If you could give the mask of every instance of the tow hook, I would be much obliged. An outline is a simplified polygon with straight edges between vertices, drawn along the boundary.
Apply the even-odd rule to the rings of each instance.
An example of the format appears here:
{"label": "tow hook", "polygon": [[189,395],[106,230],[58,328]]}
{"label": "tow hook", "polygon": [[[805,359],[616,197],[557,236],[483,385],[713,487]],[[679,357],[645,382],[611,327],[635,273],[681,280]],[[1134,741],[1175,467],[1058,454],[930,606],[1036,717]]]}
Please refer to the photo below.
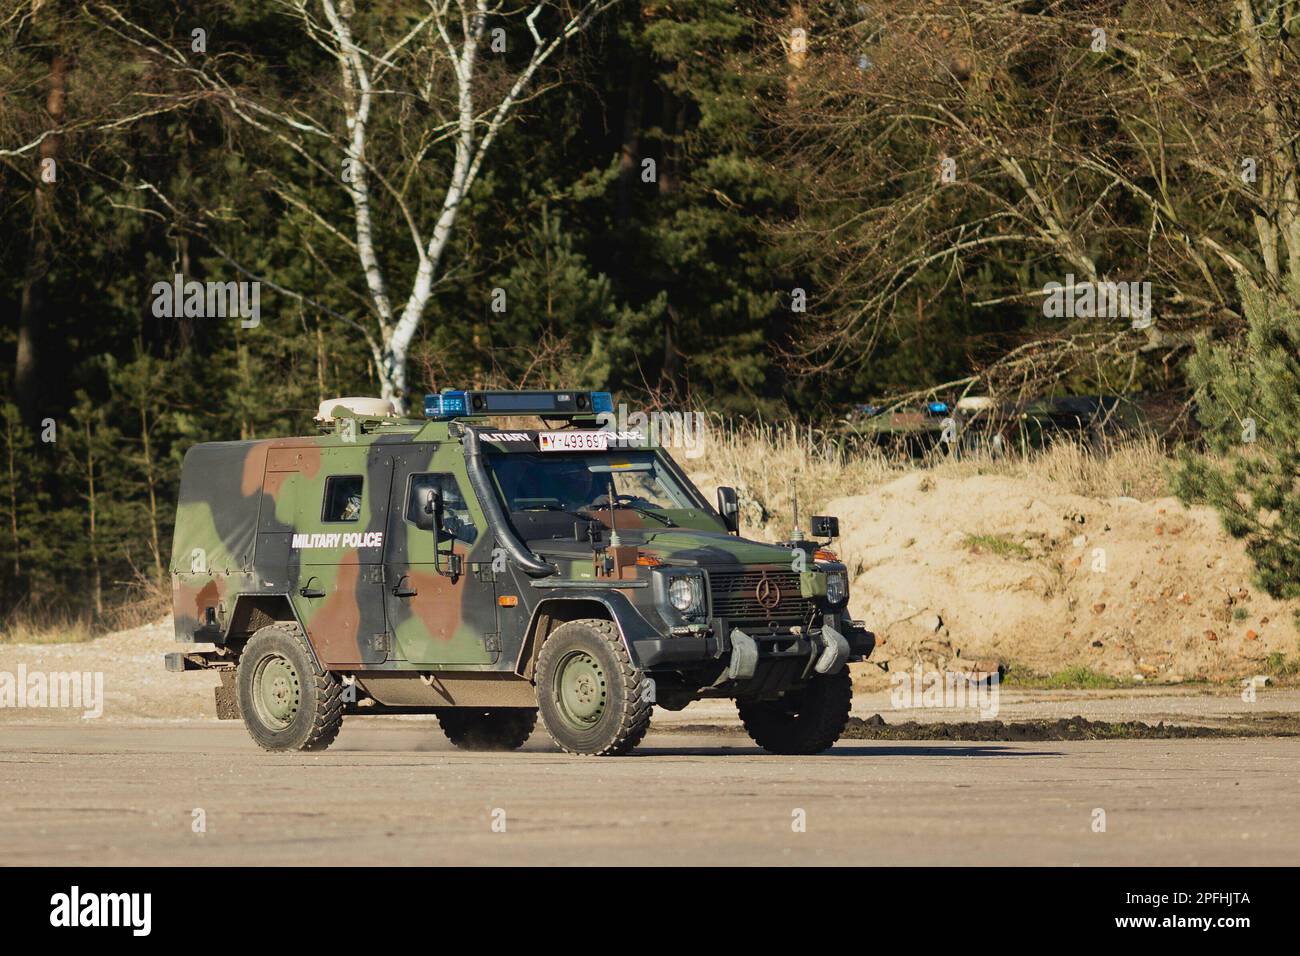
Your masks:
{"label": "tow hook", "polygon": [[845,637],[832,627],[824,624],[821,631],[821,641],[824,649],[813,667],[816,672],[823,675],[838,673],[847,661],[850,655],[850,647]]}

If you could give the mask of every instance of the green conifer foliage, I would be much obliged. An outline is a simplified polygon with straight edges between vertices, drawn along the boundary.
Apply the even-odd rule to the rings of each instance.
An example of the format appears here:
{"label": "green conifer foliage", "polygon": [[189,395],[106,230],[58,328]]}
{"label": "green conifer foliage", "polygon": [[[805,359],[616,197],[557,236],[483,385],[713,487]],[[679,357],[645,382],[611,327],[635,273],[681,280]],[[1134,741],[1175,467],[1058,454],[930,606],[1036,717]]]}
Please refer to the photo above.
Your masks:
{"label": "green conifer foliage", "polygon": [[1242,539],[1256,566],[1259,584],[1275,597],[1300,597],[1300,411],[1300,313],[1295,304],[1300,298],[1300,284],[1293,283],[1284,295],[1243,284],[1241,291],[1248,330],[1239,343],[1228,344],[1201,339],[1188,367],[1211,456],[1185,454],[1175,476],[1175,490],[1184,501],[1208,503],[1218,511],[1229,534]]}

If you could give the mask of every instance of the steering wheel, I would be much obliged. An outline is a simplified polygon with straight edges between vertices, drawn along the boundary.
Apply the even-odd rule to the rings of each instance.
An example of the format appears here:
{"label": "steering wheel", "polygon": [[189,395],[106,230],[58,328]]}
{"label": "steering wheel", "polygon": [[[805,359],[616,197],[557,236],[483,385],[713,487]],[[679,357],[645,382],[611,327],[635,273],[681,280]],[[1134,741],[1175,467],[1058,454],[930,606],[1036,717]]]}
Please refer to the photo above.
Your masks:
{"label": "steering wheel", "polygon": [[[632,505],[651,506],[651,502],[640,496],[626,493],[615,493],[615,504],[619,503]],[[602,495],[597,497],[593,504],[595,506],[608,506],[608,495]]]}

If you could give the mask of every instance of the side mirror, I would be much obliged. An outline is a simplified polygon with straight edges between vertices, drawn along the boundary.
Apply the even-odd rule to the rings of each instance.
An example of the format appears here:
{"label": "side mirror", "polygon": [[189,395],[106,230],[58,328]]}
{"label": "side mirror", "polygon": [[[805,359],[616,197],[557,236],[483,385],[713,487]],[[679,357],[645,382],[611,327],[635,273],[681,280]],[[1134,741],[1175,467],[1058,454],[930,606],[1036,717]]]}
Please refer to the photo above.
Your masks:
{"label": "side mirror", "polygon": [[434,530],[441,532],[443,524],[443,503],[441,494],[438,489],[430,488],[423,491],[420,519],[417,525],[425,530]]}
{"label": "side mirror", "polygon": [[832,516],[812,516],[810,523],[812,537],[833,539],[839,536],[839,524],[838,517]]}
{"label": "side mirror", "polygon": [[734,488],[723,486],[717,489],[718,510],[728,531],[734,534],[738,534],[739,528],[739,502],[737,494]]}

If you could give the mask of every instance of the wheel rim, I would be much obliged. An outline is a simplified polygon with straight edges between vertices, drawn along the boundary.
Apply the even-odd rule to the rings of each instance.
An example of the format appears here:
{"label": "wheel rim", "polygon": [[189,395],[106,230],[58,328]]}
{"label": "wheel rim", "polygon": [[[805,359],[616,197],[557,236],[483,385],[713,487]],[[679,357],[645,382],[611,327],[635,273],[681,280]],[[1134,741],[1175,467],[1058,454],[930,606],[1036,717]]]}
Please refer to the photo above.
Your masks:
{"label": "wheel rim", "polygon": [[604,713],[607,702],[607,685],[605,673],[599,662],[591,655],[584,651],[574,651],[564,657],[559,663],[556,675],[556,703],[563,720],[574,729],[585,730],[596,724]]}
{"label": "wheel rim", "polygon": [[301,705],[301,683],[297,670],[287,658],[279,655],[269,655],[258,662],[253,681],[253,701],[258,716],[262,723],[274,729],[283,729],[289,725],[297,714]]}

